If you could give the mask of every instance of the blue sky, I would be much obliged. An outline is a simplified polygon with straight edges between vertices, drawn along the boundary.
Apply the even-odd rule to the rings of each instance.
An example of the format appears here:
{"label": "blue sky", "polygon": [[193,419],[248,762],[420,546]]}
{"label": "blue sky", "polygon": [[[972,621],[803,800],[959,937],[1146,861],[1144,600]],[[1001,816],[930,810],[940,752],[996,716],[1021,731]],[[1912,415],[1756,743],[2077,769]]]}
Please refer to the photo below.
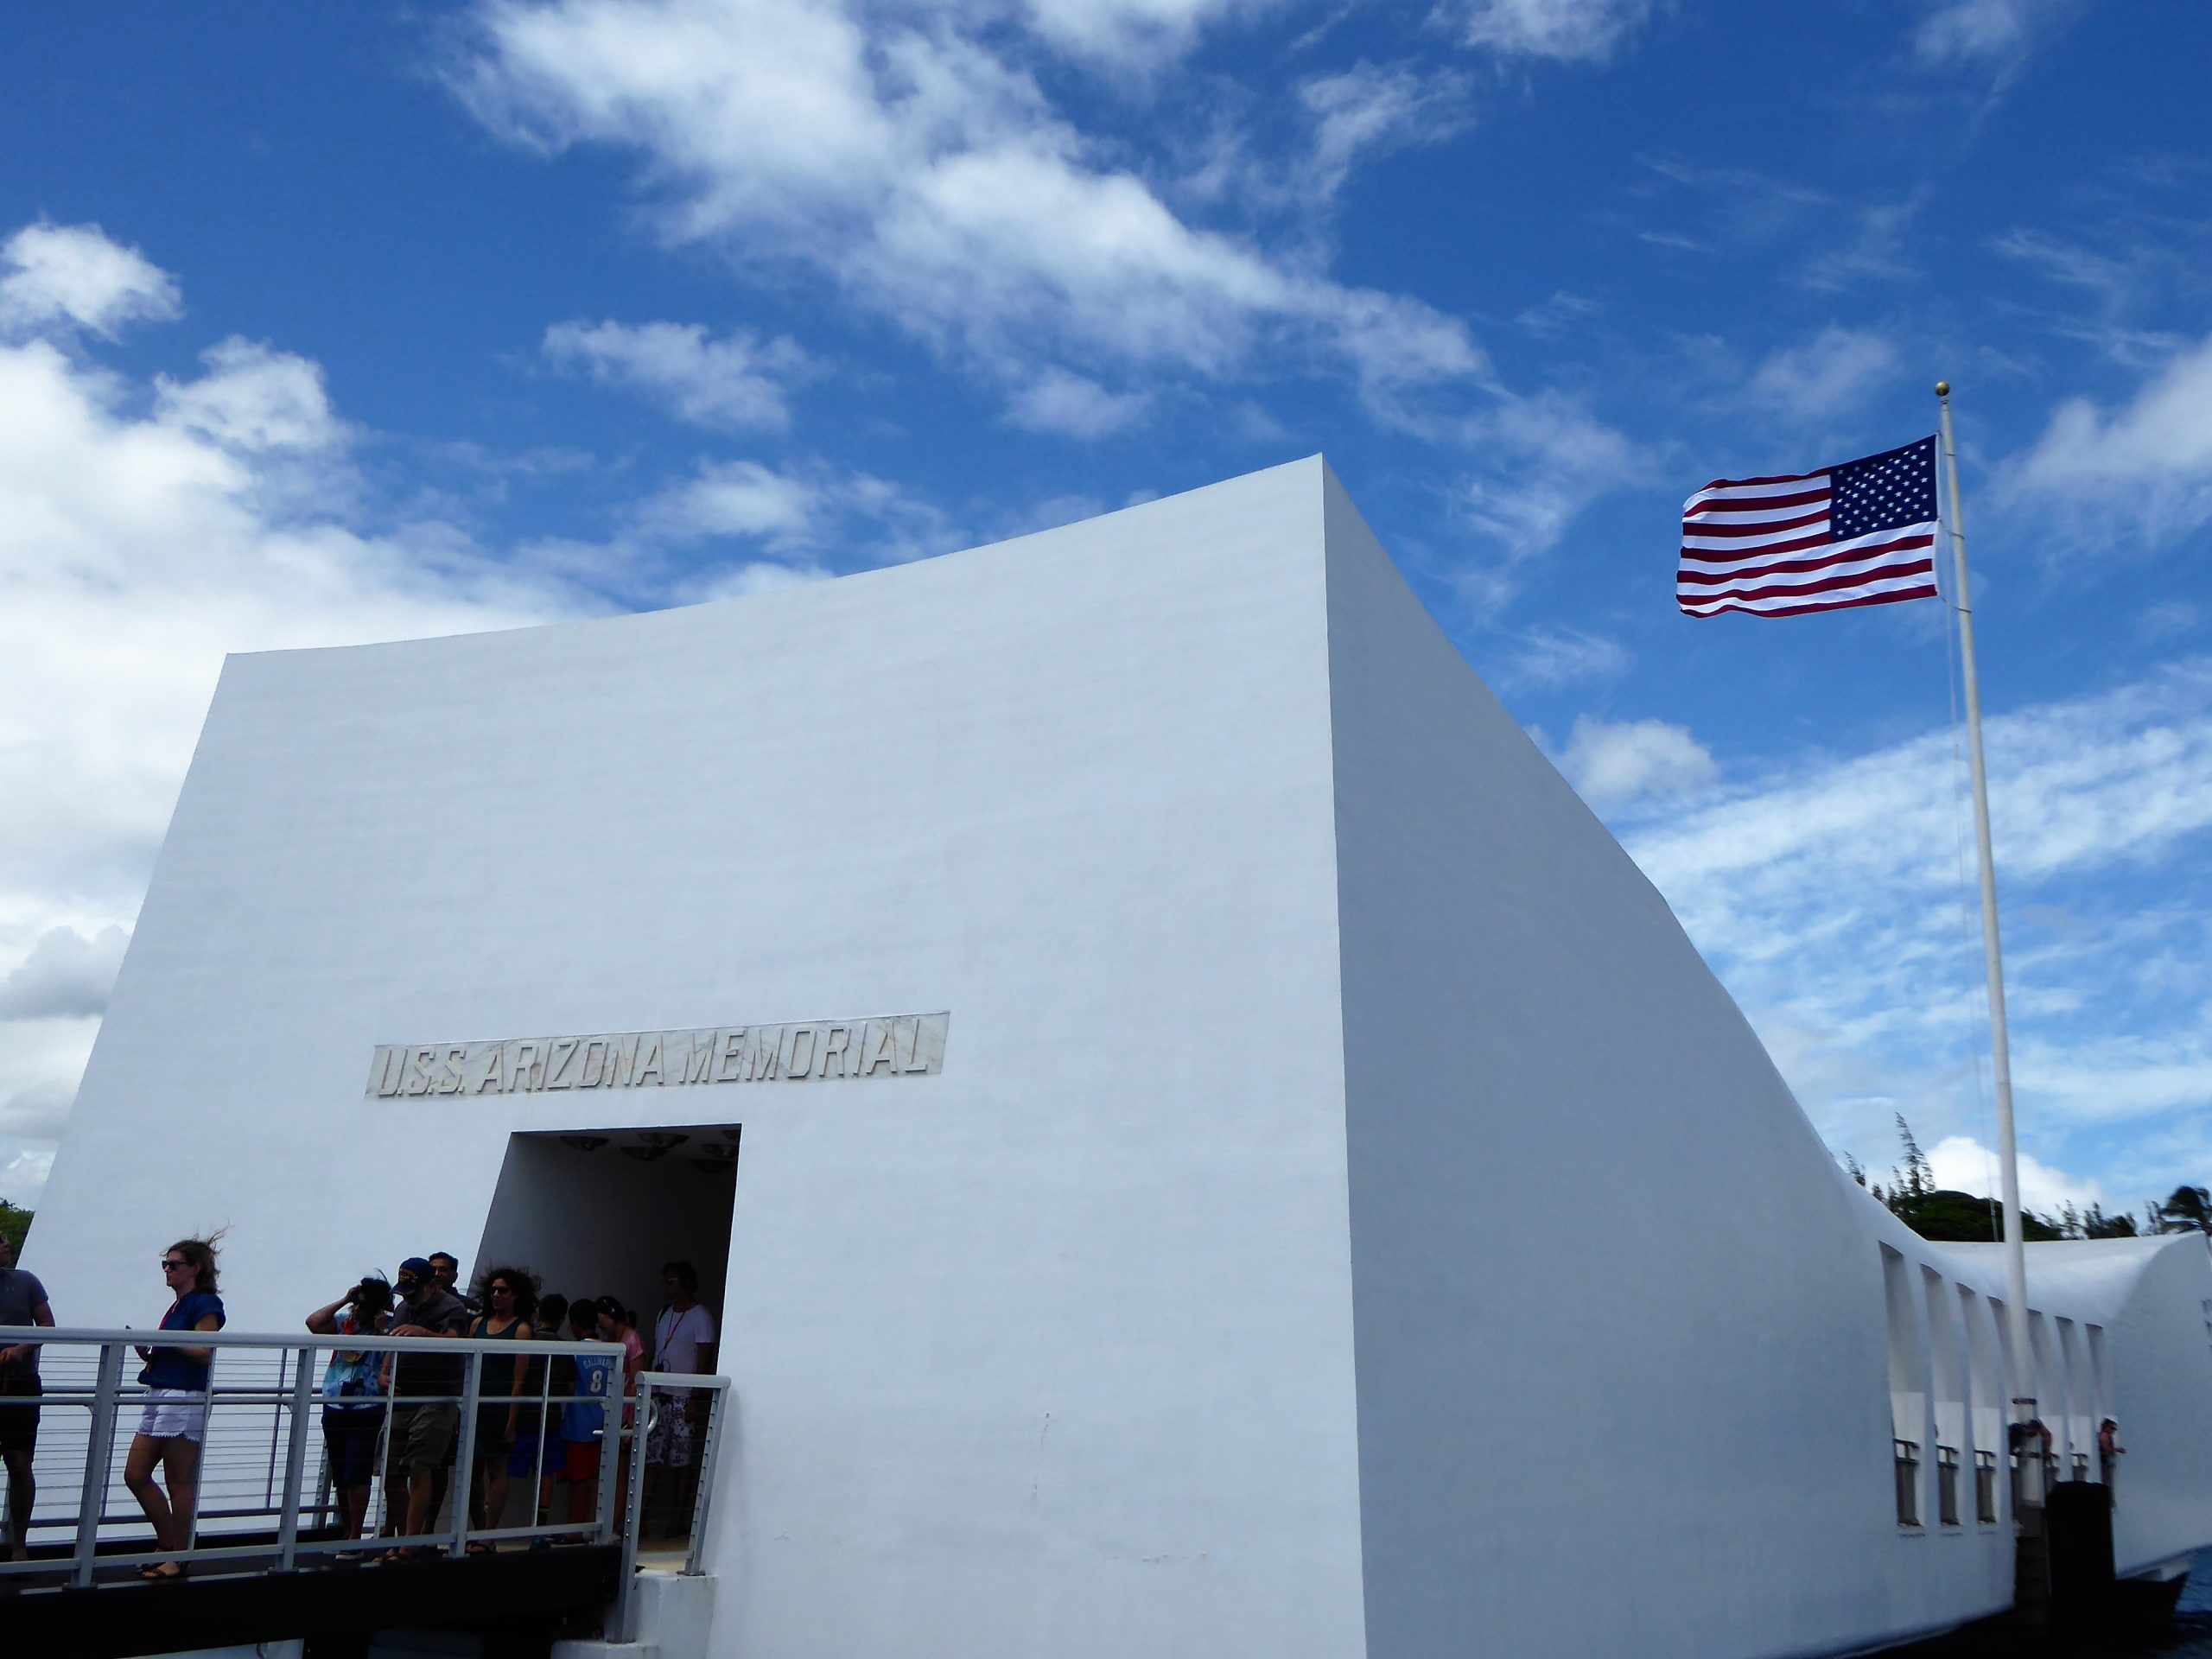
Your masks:
{"label": "blue sky", "polygon": [[1885,1170],[1903,1110],[1949,1181],[1986,1190],[1993,1134],[1943,609],[1928,603],[1790,620],[1683,620],[1670,596],[1681,499],[1712,477],[1811,469],[1933,430],[1936,378],[1955,382],[1991,747],[2029,1201],[2127,1206],[2212,1175],[2212,162],[2202,86],[2212,10],[2007,0],[1866,0],[1816,8],[1636,0],[1446,0],[1429,10],[1251,0],[958,0],[935,4],[567,3],[149,10],[121,30],[72,7],[24,13],[0,79],[0,1197],[35,1201],[223,654],[696,602],[958,549],[1324,451],[1441,624],[1650,873],[1755,1024],[1829,1143]]}

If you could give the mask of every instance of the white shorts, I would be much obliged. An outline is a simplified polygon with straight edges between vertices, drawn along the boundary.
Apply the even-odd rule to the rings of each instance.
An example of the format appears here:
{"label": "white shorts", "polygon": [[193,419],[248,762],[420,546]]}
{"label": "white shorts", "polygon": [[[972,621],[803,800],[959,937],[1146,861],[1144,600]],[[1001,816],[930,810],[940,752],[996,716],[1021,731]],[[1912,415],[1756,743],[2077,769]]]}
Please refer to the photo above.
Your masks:
{"label": "white shorts", "polygon": [[150,1389],[137,1431],[137,1435],[153,1440],[183,1439],[197,1443],[203,1441],[207,1408],[201,1391],[169,1389]]}

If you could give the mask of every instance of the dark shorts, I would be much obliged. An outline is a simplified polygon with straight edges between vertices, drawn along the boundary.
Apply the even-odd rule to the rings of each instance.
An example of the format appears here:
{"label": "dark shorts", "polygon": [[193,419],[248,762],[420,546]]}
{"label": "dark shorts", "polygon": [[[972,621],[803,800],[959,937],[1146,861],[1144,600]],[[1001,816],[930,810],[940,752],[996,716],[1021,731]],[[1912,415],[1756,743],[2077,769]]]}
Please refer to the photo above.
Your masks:
{"label": "dark shorts", "polygon": [[41,1413],[40,1399],[43,1388],[36,1370],[11,1369],[0,1378],[0,1452],[29,1452],[35,1450]]}
{"label": "dark shorts", "polygon": [[601,1444],[597,1441],[563,1441],[564,1473],[569,1481],[578,1483],[588,1482],[598,1478],[601,1464]]}
{"label": "dark shorts", "polygon": [[322,1421],[332,1482],[341,1490],[369,1485],[373,1475],[377,1446],[384,1413],[375,1408],[327,1408]]}

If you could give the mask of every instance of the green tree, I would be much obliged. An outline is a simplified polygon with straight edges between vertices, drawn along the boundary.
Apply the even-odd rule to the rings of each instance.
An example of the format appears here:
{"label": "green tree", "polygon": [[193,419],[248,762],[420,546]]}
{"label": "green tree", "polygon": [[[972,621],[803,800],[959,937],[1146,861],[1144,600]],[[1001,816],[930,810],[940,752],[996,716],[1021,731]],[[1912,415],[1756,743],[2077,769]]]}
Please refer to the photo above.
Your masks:
{"label": "green tree", "polygon": [[[1924,1239],[1956,1242],[2001,1242],[2002,1209],[1989,1198],[1952,1189],[1934,1189],[1916,1195],[1892,1194],[1890,1208]],[[2063,1236],[2057,1225],[2024,1209],[2021,1212],[2023,1236],[2027,1242],[2046,1242]]]}
{"label": "green tree", "polygon": [[2082,1219],[2085,1236],[2091,1238],[2131,1237],[2138,1236],[2137,1225],[2133,1216],[2125,1213],[2106,1217],[2098,1205],[2091,1204]]}
{"label": "green tree", "polygon": [[5,1235],[14,1250],[20,1254],[34,1214],[31,1211],[21,1208],[5,1200],[0,1200],[0,1235]]}
{"label": "green tree", "polygon": [[2199,1230],[2212,1235],[2212,1194],[2203,1186],[2180,1185],[2158,1209],[2159,1231],[2168,1233]]}

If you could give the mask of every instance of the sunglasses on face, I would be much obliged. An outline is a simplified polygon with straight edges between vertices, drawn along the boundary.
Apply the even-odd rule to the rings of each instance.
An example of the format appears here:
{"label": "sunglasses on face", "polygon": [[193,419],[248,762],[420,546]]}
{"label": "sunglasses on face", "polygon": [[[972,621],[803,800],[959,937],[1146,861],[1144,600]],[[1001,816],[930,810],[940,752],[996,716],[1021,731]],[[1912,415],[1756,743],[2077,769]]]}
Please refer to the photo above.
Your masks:
{"label": "sunglasses on face", "polygon": [[164,1271],[181,1269],[190,1266],[189,1262],[181,1260],[165,1258],[159,1264]]}
{"label": "sunglasses on face", "polygon": [[511,1295],[514,1294],[512,1287],[503,1284],[495,1284],[489,1287],[489,1294],[496,1295],[504,1294]]}

